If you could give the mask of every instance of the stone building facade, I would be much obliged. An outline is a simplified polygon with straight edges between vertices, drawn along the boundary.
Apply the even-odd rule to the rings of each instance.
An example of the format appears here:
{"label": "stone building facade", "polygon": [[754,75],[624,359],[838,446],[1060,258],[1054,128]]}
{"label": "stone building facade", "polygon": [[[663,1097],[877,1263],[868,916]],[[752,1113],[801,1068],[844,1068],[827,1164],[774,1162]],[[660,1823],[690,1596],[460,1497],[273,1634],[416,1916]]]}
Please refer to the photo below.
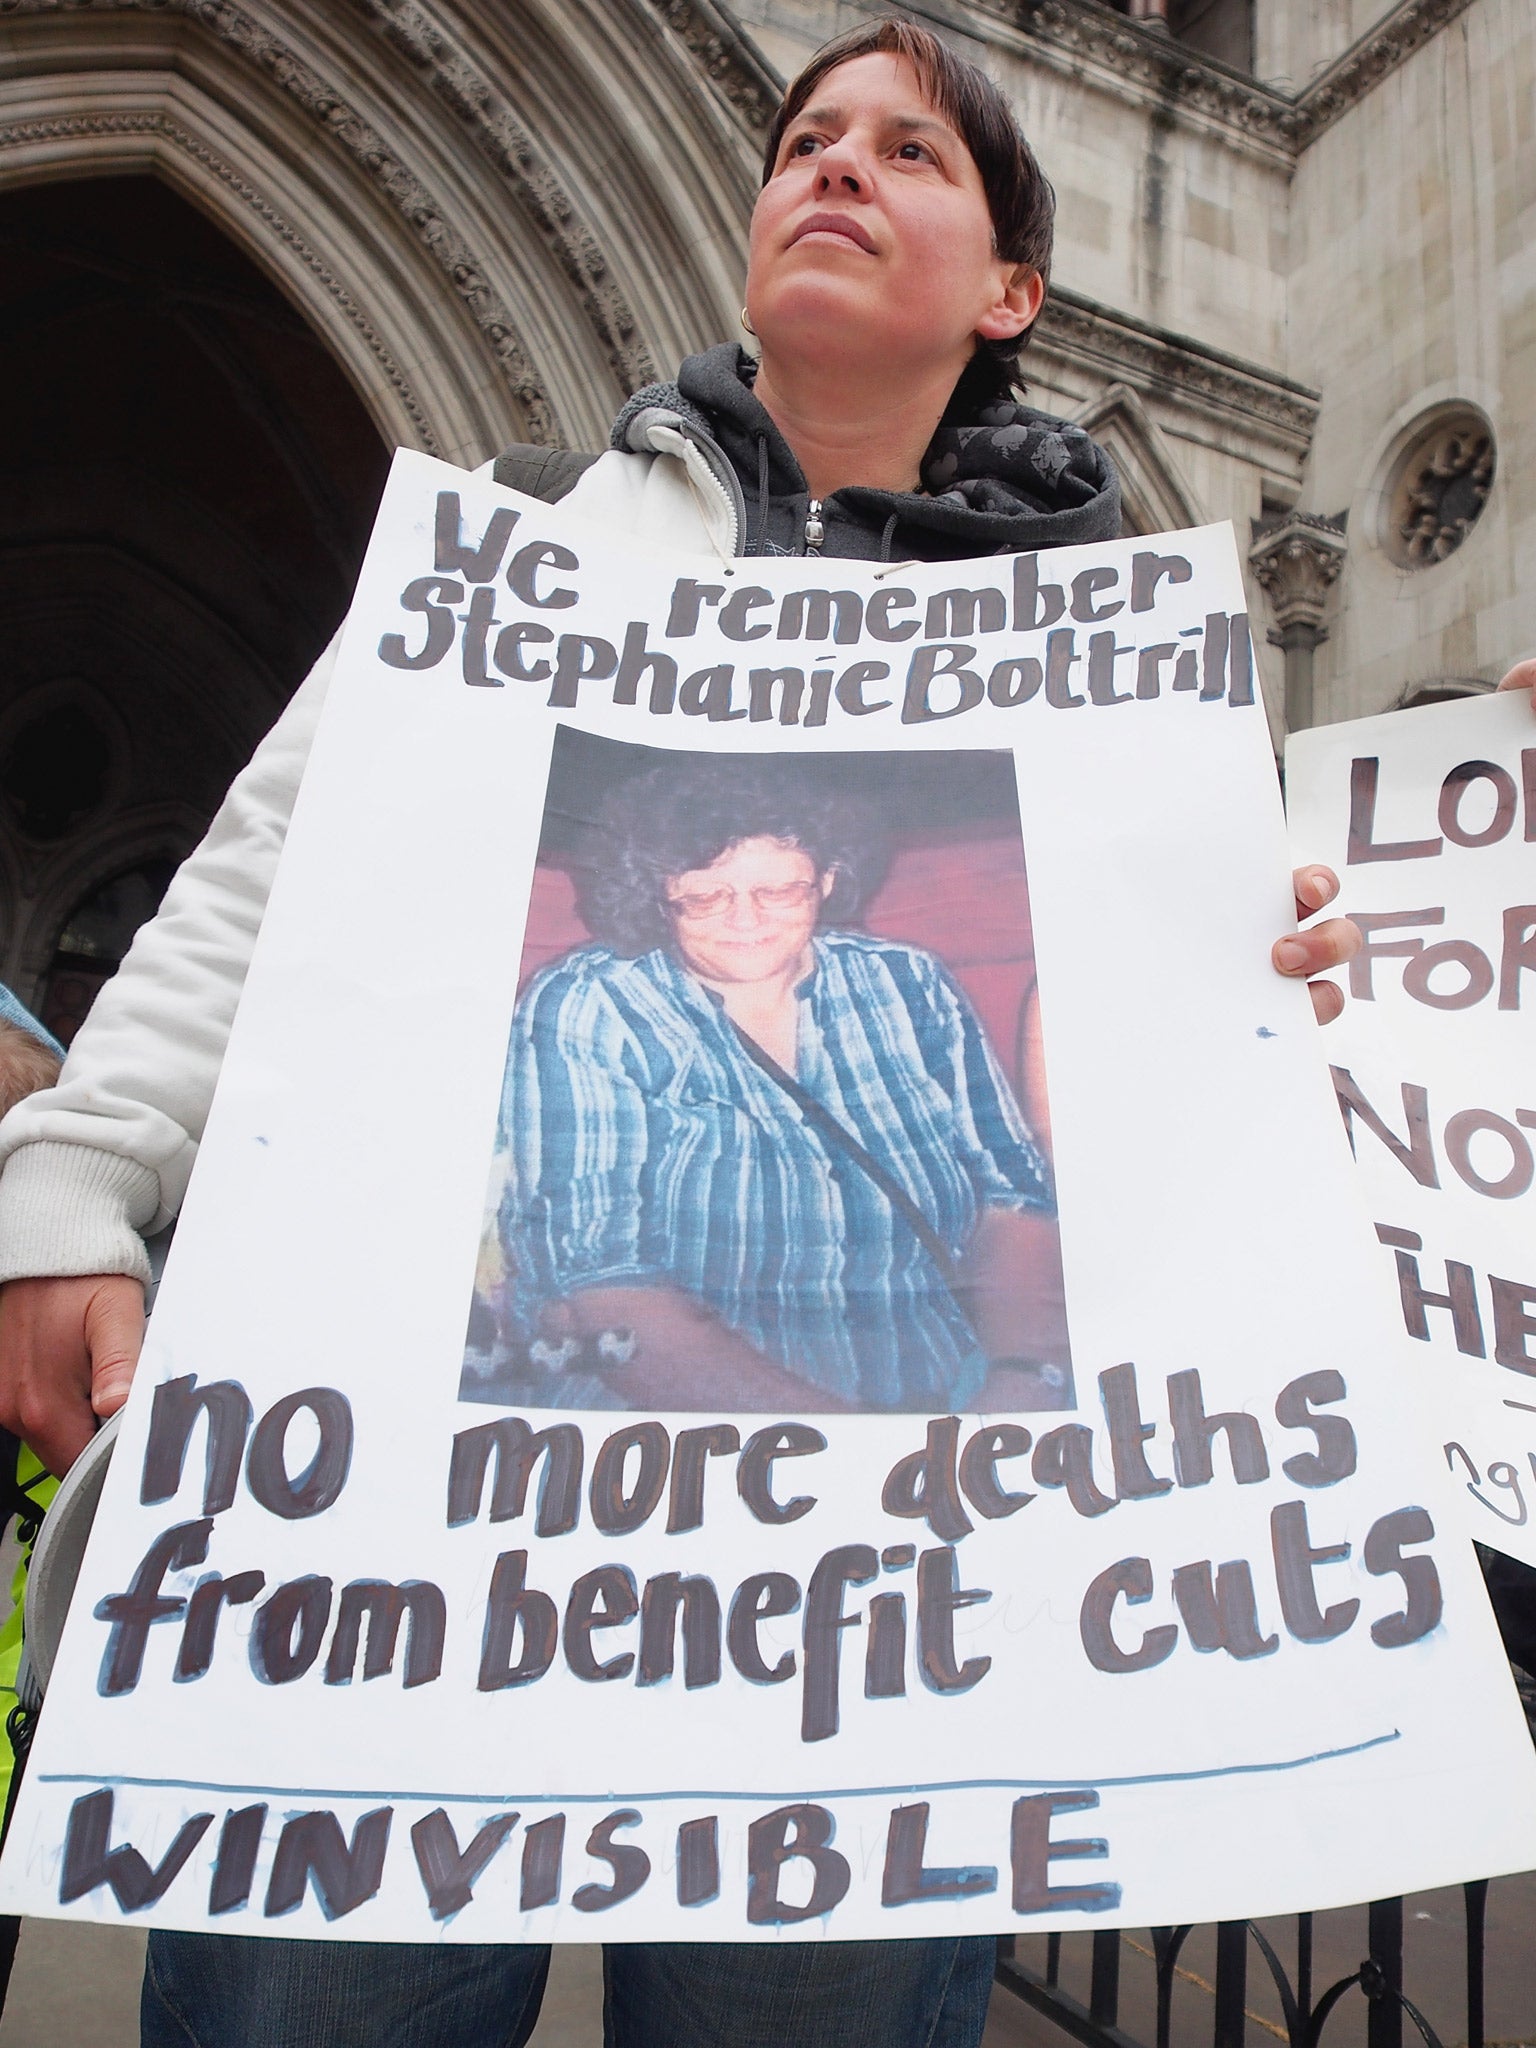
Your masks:
{"label": "stone building facade", "polygon": [[[781,80],[825,37],[881,8],[842,0],[0,0],[0,351],[13,414],[0,468],[0,975],[69,1030],[237,768],[342,614],[390,447],[404,443],[471,466],[513,439],[598,446],[622,397],[697,347],[735,332],[762,135]],[[1274,727],[1353,716],[1441,693],[1485,688],[1536,639],[1536,13],[1522,0],[924,0],[910,7],[983,63],[1011,96],[1060,194],[1055,288],[1025,362],[1034,401],[1087,424],[1120,463],[1131,531],[1232,519],[1248,558]]]}

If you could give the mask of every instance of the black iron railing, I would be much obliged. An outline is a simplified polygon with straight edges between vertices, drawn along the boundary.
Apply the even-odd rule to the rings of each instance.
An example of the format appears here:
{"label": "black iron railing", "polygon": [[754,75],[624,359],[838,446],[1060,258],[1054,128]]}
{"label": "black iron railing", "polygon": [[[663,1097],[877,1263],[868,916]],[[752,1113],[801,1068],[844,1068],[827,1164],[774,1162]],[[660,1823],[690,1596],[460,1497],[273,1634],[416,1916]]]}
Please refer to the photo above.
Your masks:
{"label": "black iron railing", "polygon": [[[1064,1936],[1011,1937],[1000,1943],[997,1984],[1027,2003],[1087,2048],[1173,2048],[1173,1998],[1178,1978],[1188,1978],[1211,1996],[1211,2048],[1246,2048],[1251,2024],[1292,2048],[1321,2048],[1327,2029],[1354,1993],[1364,2000],[1366,2048],[1403,2048],[1406,2029],[1412,2029],[1429,2048],[1442,2048],[1440,2036],[1404,1988],[1404,1899],[1373,1902],[1367,1910],[1367,1954],[1356,1970],[1317,1990],[1313,1915],[1296,1917],[1294,1966],[1287,1969],[1265,1929],[1249,1921],[1222,1922],[1216,1927],[1213,1983],[1181,1967],[1192,1926],[1149,1929],[1150,1949],[1130,1932],[1106,1931],[1069,1939],[1090,1945],[1085,2000],[1063,1982]],[[1484,2048],[1488,1881],[1464,1886],[1464,2027],[1456,2038],[1468,2048]],[[1122,2024],[1122,1960],[1127,1947],[1153,1963],[1155,1978],[1155,2042],[1139,2039]],[[1249,1976],[1255,1957],[1267,1971],[1278,1999],[1281,2023],[1262,2019],[1249,2010]]]}

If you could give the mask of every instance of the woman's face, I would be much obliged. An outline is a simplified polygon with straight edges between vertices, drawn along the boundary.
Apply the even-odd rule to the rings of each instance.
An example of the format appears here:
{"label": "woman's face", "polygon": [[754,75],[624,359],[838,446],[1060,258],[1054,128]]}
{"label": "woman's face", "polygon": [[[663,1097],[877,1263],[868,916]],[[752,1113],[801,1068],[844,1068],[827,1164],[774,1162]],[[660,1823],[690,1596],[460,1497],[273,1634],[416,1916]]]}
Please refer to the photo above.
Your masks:
{"label": "woman's face", "polygon": [[809,970],[810,944],[822,904],[832,885],[832,873],[820,874],[811,856],[790,842],[760,835],[734,844],[708,866],[670,877],[664,887],[678,950],[685,965],[704,982],[717,986],[768,981]]}
{"label": "woman's face", "polygon": [[759,196],[752,219],[747,296],[748,312],[768,360],[792,357],[839,367],[862,357],[879,361],[897,372],[953,360],[958,376],[978,337],[999,340],[1020,332],[1039,307],[1039,278],[994,255],[991,217],[979,171],[962,136],[925,100],[917,74],[906,59],[879,52],[841,64],[819,81],[803,111],[786,127],[774,172]]}

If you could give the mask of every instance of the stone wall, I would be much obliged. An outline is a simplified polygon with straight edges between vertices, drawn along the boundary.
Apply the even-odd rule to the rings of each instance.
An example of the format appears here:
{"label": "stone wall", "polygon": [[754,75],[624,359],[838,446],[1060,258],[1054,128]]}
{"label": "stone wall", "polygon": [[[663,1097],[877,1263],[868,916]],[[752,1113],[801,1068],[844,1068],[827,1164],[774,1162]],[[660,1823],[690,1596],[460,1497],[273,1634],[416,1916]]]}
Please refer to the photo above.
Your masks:
{"label": "stone wall", "polygon": [[[1527,0],[1477,0],[1319,136],[1299,157],[1291,205],[1293,260],[1288,279],[1290,369],[1323,393],[1303,501],[1322,512],[1348,511],[1349,550],[1330,639],[1319,652],[1319,716],[1330,719],[1377,711],[1442,678],[1495,679],[1514,658],[1536,644],[1536,77],[1536,16]],[[1388,488],[1406,436],[1439,408],[1478,407],[1494,431],[1498,466],[1485,509],[1460,546],[1437,563],[1407,568],[1394,561]]]}
{"label": "stone wall", "polygon": [[1394,11],[1394,0],[1260,0],[1255,10],[1255,75],[1289,93],[1298,94],[1314,81],[1319,74]]}

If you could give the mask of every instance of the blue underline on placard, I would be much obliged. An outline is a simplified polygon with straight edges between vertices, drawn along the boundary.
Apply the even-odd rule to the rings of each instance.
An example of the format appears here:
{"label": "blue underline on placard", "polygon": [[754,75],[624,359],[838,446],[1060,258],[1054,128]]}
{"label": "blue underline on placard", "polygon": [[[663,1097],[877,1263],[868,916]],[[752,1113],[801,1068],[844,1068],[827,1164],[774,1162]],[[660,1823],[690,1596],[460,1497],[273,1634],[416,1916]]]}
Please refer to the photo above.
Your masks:
{"label": "blue underline on placard", "polygon": [[977,1779],[806,1790],[800,1787],[790,1792],[688,1789],[649,1792],[507,1793],[469,1794],[435,1791],[276,1786],[90,1773],[38,1773],[41,1782],[141,1789],[177,1789],[240,1796],[280,1798],[428,1802],[491,1805],[651,1804],[669,1801],[781,1803],[990,1790],[1026,1792],[1086,1788],[1113,1788],[1291,1771],[1355,1755],[1401,1739],[1401,1730],[1394,1731],[1344,1747],[1279,1761],[1237,1764],[1198,1770],[1121,1776],[1044,1779]]}

